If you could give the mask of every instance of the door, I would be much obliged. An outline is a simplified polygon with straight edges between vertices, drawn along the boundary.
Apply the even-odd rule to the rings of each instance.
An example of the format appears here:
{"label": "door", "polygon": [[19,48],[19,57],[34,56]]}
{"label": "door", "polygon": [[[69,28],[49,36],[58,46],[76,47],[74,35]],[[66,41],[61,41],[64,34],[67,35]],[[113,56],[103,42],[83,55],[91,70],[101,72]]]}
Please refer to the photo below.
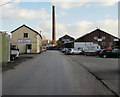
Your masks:
{"label": "door", "polygon": [[26,53],[31,53],[32,45],[30,44],[26,44]]}

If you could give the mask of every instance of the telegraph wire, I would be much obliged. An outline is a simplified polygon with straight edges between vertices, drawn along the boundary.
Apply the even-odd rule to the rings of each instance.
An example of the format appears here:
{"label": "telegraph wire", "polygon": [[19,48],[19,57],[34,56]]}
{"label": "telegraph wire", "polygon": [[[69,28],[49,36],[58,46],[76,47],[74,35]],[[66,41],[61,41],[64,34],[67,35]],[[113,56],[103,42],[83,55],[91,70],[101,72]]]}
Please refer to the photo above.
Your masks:
{"label": "telegraph wire", "polygon": [[15,0],[10,0],[12,1],[9,1],[5,3],[0,5],[1,6],[3,6],[13,2]]}

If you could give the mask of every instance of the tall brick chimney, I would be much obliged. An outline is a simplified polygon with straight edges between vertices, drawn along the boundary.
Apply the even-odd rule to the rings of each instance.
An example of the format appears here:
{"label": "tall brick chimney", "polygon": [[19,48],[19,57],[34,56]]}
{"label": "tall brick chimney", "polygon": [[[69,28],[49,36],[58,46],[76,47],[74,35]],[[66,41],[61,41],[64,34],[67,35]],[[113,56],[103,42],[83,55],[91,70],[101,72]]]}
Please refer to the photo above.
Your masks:
{"label": "tall brick chimney", "polygon": [[55,6],[52,6],[52,37],[53,45],[56,46],[56,29],[55,16]]}

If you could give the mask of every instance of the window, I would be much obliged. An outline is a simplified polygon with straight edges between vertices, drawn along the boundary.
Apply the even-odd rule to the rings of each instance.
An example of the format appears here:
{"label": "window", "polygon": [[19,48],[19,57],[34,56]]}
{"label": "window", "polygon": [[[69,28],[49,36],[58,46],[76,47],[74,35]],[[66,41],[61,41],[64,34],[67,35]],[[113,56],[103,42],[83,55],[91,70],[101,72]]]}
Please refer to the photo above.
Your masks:
{"label": "window", "polygon": [[118,53],[118,50],[112,50],[113,53]]}
{"label": "window", "polygon": [[26,45],[27,49],[32,49],[32,45],[30,44],[28,44]]}
{"label": "window", "polygon": [[28,37],[28,33],[24,33],[24,38],[27,38]]}
{"label": "window", "polygon": [[107,38],[104,36],[102,36],[102,39],[105,40]]}
{"label": "window", "polygon": [[112,46],[114,44],[111,42],[109,42],[109,46]]}
{"label": "window", "polygon": [[28,49],[31,49],[31,45],[28,45]]}
{"label": "window", "polygon": [[68,39],[66,39],[66,41],[71,41]]}
{"label": "window", "polygon": [[98,39],[95,35],[94,39],[97,40]]}
{"label": "window", "polygon": [[112,52],[112,50],[108,50],[105,52]]}
{"label": "window", "polygon": [[18,46],[16,45],[12,45],[10,46],[11,50],[18,50]]}
{"label": "window", "polygon": [[107,44],[104,42],[102,42],[102,45],[105,46]]}

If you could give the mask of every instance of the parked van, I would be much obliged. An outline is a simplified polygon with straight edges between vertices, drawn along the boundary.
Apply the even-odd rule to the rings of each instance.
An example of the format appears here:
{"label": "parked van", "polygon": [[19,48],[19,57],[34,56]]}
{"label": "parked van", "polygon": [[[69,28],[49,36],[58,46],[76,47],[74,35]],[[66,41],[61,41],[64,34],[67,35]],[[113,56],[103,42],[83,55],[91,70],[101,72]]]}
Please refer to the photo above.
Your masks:
{"label": "parked van", "polygon": [[74,48],[76,48],[81,49],[84,53],[86,55],[96,55],[97,54],[97,50],[98,51],[102,48],[97,44],[92,43],[94,42],[75,42],[74,44]]}
{"label": "parked van", "polygon": [[10,60],[12,61],[19,58],[19,49],[17,45],[15,45],[11,44],[10,47]]}

